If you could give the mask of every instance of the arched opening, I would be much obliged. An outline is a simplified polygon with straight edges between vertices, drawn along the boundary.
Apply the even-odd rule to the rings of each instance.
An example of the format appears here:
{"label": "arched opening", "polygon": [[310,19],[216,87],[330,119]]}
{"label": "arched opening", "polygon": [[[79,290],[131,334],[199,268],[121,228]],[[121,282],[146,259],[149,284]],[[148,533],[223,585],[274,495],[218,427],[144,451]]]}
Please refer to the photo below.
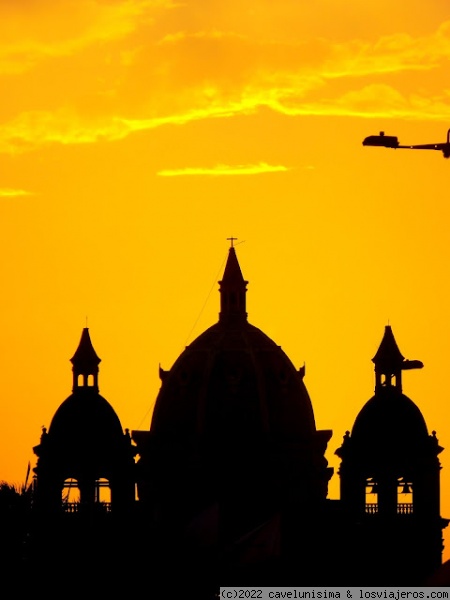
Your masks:
{"label": "arched opening", "polygon": [[378,485],[374,478],[366,478],[365,485],[365,512],[368,514],[378,514]]}
{"label": "arched opening", "polygon": [[394,379],[395,382],[395,375],[393,374],[388,373],[384,374],[382,372],[380,382],[381,380],[381,385],[385,387],[389,387],[392,386],[392,380]]}
{"label": "arched opening", "polygon": [[100,478],[95,481],[95,502],[102,505],[108,513],[111,509],[111,493],[110,482],[105,478]]}
{"label": "arched opening", "polygon": [[397,486],[397,514],[413,514],[413,483],[409,481],[407,477],[403,477],[398,479]]}
{"label": "arched opening", "polygon": [[89,374],[87,378],[87,386],[92,387],[94,386],[94,376],[93,374]]}
{"label": "arched opening", "polygon": [[72,513],[79,511],[80,503],[80,492],[79,485],[77,480],[73,478],[68,478],[64,480],[62,491],[62,503],[64,511]]}

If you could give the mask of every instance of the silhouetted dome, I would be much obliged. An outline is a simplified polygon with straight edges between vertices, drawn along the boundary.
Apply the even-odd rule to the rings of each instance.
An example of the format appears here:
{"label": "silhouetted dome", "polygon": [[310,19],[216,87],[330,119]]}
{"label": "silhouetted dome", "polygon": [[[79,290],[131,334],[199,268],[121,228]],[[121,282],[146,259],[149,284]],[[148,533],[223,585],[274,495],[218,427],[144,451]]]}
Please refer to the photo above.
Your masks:
{"label": "silhouetted dome", "polygon": [[[37,509],[45,512],[58,514],[62,511],[84,511],[85,507],[103,504],[105,500],[119,512],[134,501],[133,467],[135,453],[131,445],[131,439],[128,432],[124,434],[118,417],[111,405],[98,392],[98,366],[101,360],[93,348],[88,329],[84,327],[79,345],[71,361],[73,365],[73,392],[56,410],[48,431],[44,427],[39,444],[33,448],[39,462],[34,470],[37,476],[36,494],[35,499]],[[70,495],[71,487],[79,490],[79,506],[74,509]]]}
{"label": "silhouetted dome", "polygon": [[88,328],[84,328],[81,337],[77,350],[71,360],[73,367],[73,393],[58,408],[52,420],[49,430],[46,443],[52,446],[55,451],[74,453],[80,452],[88,454],[92,452],[96,455],[106,456],[110,453],[121,443],[123,436],[122,428],[119,419],[111,405],[98,393],[98,366],[101,361],[94,349],[91,341]]}
{"label": "silhouetted dome", "polygon": [[281,348],[259,329],[244,320],[234,323],[220,321],[201,334],[180,356],[169,372],[161,372],[163,383],[155,405],[151,428],[154,433],[170,433],[187,436],[195,435],[220,436],[231,440],[269,433],[284,438],[310,436],[315,430],[314,417],[310,399],[301,375]]}
{"label": "silhouetted dome", "polygon": [[182,353],[169,372],[161,371],[162,386],[156,402],[151,425],[152,434],[190,437],[206,437],[230,441],[245,440],[269,434],[273,438],[291,439],[297,441],[308,438],[315,432],[315,426],[312,405],[302,379],[304,373],[299,373],[282,349],[259,329],[247,322],[246,295],[247,282],[243,277],[233,245],[229,250],[223,277],[220,283],[220,306],[219,321],[202,334]]}
{"label": "silhouetted dome", "polygon": [[79,446],[81,443],[84,447],[95,446],[110,446],[117,444],[117,440],[123,436],[120,420],[112,407],[105,398],[94,389],[85,388],[79,389],[67,398],[59,407],[53,417],[48,433],[48,437],[52,444],[58,444],[61,448]]}
{"label": "silhouetted dome", "polygon": [[428,433],[424,418],[420,410],[413,401],[394,387],[389,387],[379,390],[364,406],[356,418],[352,432],[353,443],[357,444],[362,451],[378,452],[383,449],[387,452],[395,448],[401,448],[405,454],[413,450],[428,437]]}
{"label": "silhouetted dome", "polygon": [[412,400],[402,393],[401,376],[404,370],[423,368],[423,362],[415,360],[405,360],[398,347],[391,326],[387,325],[381,343],[373,359],[375,366],[375,394],[364,406],[356,418],[351,435],[352,443],[359,450],[361,461],[371,457],[377,462],[379,457],[386,459],[389,455],[402,457],[415,454],[421,446],[427,443],[428,435],[426,424],[421,412]]}

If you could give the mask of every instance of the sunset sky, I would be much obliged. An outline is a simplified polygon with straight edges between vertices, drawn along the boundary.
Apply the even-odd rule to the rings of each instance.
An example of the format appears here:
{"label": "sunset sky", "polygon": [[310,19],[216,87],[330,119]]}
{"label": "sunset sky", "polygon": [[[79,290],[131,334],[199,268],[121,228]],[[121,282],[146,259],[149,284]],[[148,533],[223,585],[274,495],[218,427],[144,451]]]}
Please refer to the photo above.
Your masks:
{"label": "sunset sky", "polygon": [[[236,250],[248,286],[248,318],[283,347],[297,368],[306,363],[305,382],[312,398],[317,428],[334,430],[326,456],[336,472],[340,462],[333,454],[374,389],[373,358],[388,322],[405,357],[424,361],[425,369],[404,374],[404,392],[417,403],[445,451],[441,454],[442,516],[450,519],[450,162],[439,152],[363,148],[362,139],[383,130],[407,145],[445,141],[450,122],[450,6],[441,0],[397,2],[376,0],[225,0],[0,0],[0,220],[1,324],[0,479],[20,484],[25,478],[28,461],[35,465],[32,448],[73,385],[70,361],[87,322],[100,363],[100,391],[115,408],[125,429],[148,429],[159,385],[158,366],[169,369],[183,348],[218,318],[218,288],[231,235],[238,238]],[[338,474],[333,475],[329,496],[338,497]],[[445,555],[450,559],[450,532]]]}

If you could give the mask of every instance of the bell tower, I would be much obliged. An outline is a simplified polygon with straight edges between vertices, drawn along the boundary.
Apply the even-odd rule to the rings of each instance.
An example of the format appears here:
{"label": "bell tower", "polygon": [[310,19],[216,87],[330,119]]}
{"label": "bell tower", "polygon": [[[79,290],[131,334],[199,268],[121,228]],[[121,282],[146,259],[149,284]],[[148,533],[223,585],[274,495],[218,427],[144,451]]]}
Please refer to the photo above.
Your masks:
{"label": "bell tower", "polygon": [[375,366],[375,394],[364,406],[356,418],[352,431],[345,434],[342,446],[335,452],[342,460],[339,472],[342,503],[351,533],[349,544],[358,549],[357,553],[349,546],[349,552],[361,573],[365,574],[364,581],[383,581],[383,585],[401,585],[415,577],[415,583],[419,585],[442,563],[442,530],[449,522],[440,517],[440,493],[439,489],[440,467],[438,456],[442,451],[434,431],[429,436],[423,415],[415,403],[402,393],[402,371],[423,368],[422,361],[406,360],[400,352],[390,326],[386,326],[382,341],[372,361]]}
{"label": "bell tower", "polygon": [[101,360],[96,353],[91,341],[88,328],[84,328],[77,348],[71,360],[73,367],[73,392],[56,410],[48,430],[44,428],[39,445],[33,449],[38,458],[36,469],[36,507],[49,514],[96,513],[122,512],[130,507],[134,500],[134,452],[128,431],[123,431],[120,421],[112,406],[99,394],[98,383],[99,364]]}

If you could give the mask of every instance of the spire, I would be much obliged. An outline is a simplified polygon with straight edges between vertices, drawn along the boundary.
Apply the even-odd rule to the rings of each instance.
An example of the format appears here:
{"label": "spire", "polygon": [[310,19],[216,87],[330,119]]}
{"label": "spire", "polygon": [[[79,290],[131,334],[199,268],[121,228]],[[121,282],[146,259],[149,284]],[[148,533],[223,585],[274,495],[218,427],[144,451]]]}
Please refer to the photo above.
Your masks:
{"label": "spire", "polygon": [[95,388],[98,392],[98,376],[99,368],[98,366],[101,361],[94,349],[91,341],[88,327],[83,329],[79,345],[73,357],[70,359],[73,366],[73,390],[81,388]]}
{"label": "spire", "polygon": [[220,284],[221,308],[219,318],[219,322],[245,322],[247,319],[246,306],[246,294],[248,281],[244,280],[237,257],[233,242],[237,238],[230,238],[231,244],[222,280],[218,283]]}
{"label": "spire", "polygon": [[384,335],[376,354],[372,360],[375,364],[375,368],[391,370],[392,373],[401,365],[404,360],[404,358],[399,349],[394,336],[390,325],[386,325]]}
{"label": "spire", "polygon": [[381,387],[388,387],[392,386],[392,379],[395,378],[395,387],[402,392],[401,371],[423,367],[423,362],[415,360],[406,360],[399,350],[397,343],[393,334],[391,326],[386,325],[384,335],[379,347],[372,361],[375,365],[376,383],[375,391]]}

